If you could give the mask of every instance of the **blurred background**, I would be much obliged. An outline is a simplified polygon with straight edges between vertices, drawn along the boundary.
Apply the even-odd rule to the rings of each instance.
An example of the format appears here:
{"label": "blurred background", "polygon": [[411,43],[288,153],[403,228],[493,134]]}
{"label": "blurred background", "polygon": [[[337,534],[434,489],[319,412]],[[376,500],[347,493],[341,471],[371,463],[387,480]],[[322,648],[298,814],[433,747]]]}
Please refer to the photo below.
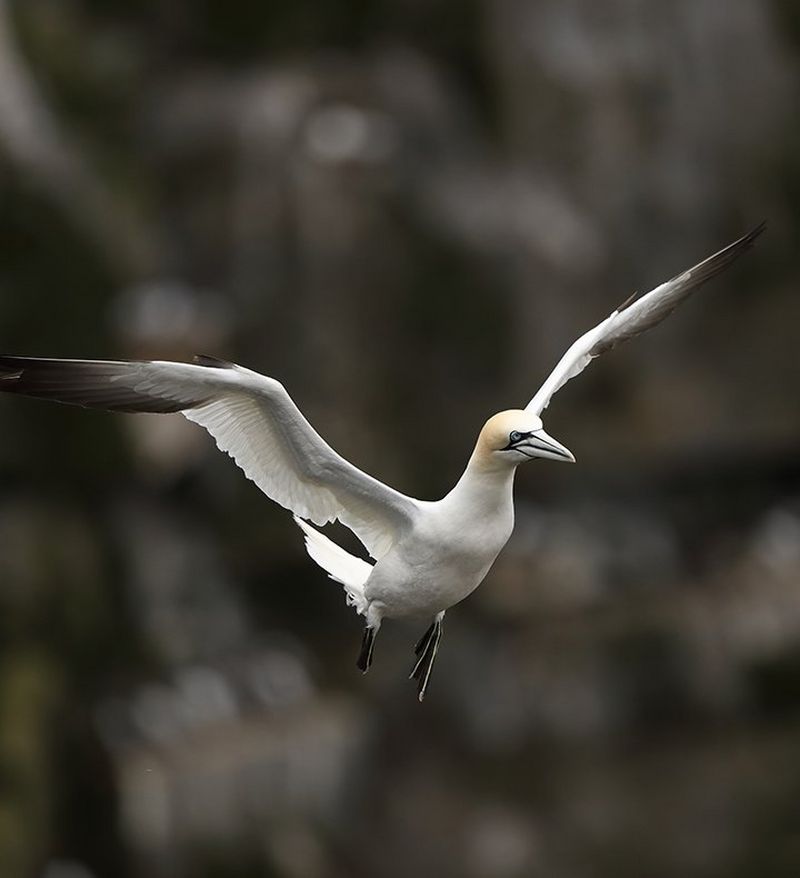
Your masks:
{"label": "blurred background", "polygon": [[751,252],[654,333],[609,355],[556,397],[546,428],[575,452],[580,466],[529,465],[517,476],[517,531],[480,591],[449,615],[443,650],[424,706],[406,678],[420,626],[385,625],[369,676],[354,669],[362,628],[340,591],[308,558],[289,515],[266,500],[200,430],[177,416],[113,416],[15,398],[0,400],[0,875],[52,878],[515,878],[793,876],[800,874],[800,467],[798,244],[800,240],[800,10],[792,0],[356,0],[273,2],[202,0],[0,0],[0,347],[7,353],[71,357],[227,357],[281,379],[325,438],[355,463],[414,497],[439,498],[457,479],[488,414],[527,402],[564,348],[635,290],[647,290],[767,219],[770,229]]}

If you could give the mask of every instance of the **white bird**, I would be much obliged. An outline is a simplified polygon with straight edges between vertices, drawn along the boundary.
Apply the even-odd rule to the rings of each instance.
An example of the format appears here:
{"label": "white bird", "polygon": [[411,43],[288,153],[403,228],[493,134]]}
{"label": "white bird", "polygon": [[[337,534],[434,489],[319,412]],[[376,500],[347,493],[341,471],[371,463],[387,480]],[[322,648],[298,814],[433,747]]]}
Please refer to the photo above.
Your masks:
{"label": "white bird", "polygon": [[[514,524],[513,483],[517,465],[536,458],[575,462],[572,453],[544,431],[540,416],[555,392],[599,354],[659,323],[692,292],[747,251],[764,228],[764,224],[646,295],[628,300],[570,347],[524,410],[507,410],[494,415],[484,424],[462,477],[444,498],[435,502],[413,499],[372,478],[336,453],[315,431],[277,380],[227,362],[200,355],[193,364],[163,361],[107,361],[0,357],[0,390],[93,408],[127,412],[177,412],[204,427],[266,496],[293,512],[311,558],[345,589],[347,603],[366,619],[358,666],[364,673],[370,667],[375,639],[384,617],[430,617],[434,620],[416,647],[416,661],[410,676],[417,680],[419,701],[424,698],[442,634],[442,622],[447,609],[464,599],[480,584],[511,535]],[[374,562],[350,555],[309,524],[323,525],[337,519],[355,532]]]}

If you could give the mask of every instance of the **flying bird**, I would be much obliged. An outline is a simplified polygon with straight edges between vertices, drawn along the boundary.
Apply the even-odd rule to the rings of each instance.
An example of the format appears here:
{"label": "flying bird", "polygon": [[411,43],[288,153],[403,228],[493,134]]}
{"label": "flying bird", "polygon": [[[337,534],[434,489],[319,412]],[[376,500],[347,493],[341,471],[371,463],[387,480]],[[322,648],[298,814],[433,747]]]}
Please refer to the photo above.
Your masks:
{"label": "flying bird", "polygon": [[[438,501],[418,500],[392,489],[345,460],[318,435],[279,381],[229,362],[201,355],[192,362],[52,359],[0,356],[0,390],[97,409],[126,412],[180,413],[206,429],[243,471],[267,496],[293,513],[310,557],[344,588],[347,602],[366,620],[357,667],[366,673],[372,662],[375,639],[384,618],[417,617],[433,620],[416,646],[411,678],[416,680],[419,701],[424,698],[440,643],[446,611],[469,595],[481,583],[512,533],[514,524],[513,481],[518,465],[537,458],[574,463],[574,454],[544,431],[541,415],[558,389],[604,352],[658,324],[701,285],[719,273],[752,246],[765,227],[763,223],[733,243],[641,297],[634,296],[572,344],[525,408],[498,412],[484,424],[463,475],[449,493]],[[341,548],[315,528],[336,520],[353,530],[372,560],[360,559]]]}

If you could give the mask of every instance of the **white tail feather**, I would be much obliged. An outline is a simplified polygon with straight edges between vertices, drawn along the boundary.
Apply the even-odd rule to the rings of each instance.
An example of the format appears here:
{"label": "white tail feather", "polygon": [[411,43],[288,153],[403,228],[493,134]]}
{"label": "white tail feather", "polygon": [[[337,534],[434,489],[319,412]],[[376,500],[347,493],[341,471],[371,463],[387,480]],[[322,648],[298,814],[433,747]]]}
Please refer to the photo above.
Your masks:
{"label": "white tail feather", "polygon": [[332,579],[345,587],[347,604],[353,606],[359,614],[364,615],[367,609],[367,601],[364,594],[364,586],[373,569],[371,564],[348,553],[298,516],[294,516],[295,522],[305,534],[305,543],[308,554],[317,564],[325,570]]}

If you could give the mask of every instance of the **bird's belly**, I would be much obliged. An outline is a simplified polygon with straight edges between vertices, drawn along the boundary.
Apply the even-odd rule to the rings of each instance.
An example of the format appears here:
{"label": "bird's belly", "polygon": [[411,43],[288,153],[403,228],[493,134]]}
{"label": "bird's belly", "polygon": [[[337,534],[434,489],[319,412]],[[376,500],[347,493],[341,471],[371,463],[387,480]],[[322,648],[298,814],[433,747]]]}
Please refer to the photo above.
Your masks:
{"label": "bird's belly", "polygon": [[455,546],[438,543],[432,545],[423,540],[399,547],[379,562],[366,585],[365,592],[367,599],[380,605],[383,615],[389,617],[433,615],[452,606],[467,597],[483,580],[505,542],[504,539],[477,545],[464,541]]}

